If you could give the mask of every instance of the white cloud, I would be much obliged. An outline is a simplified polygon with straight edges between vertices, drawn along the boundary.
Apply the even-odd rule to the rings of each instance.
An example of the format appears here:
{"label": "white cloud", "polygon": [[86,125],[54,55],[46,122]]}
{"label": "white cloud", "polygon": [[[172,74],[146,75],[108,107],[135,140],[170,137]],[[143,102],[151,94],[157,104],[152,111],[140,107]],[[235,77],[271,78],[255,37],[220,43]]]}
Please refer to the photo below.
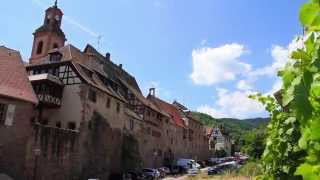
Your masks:
{"label": "white cloud", "polygon": [[272,47],[271,54],[273,59],[273,63],[271,65],[263,67],[253,71],[248,75],[253,76],[266,76],[264,75],[271,76],[276,76],[277,72],[283,68],[286,64],[286,63],[290,61],[290,53],[295,50],[303,47],[303,39],[300,39],[296,38],[286,47],[281,46],[279,45],[275,45]]}
{"label": "white cloud", "polygon": [[227,44],[216,48],[206,47],[193,50],[192,55],[193,67],[193,71],[190,77],[195,84],[202,85],[211,85],[219,83],[224,81],[235,80],[238,75],[244,74],[250,72],[251,68],[251,65],[241,62],[240,58],[246,51],[243,45],[235,43]]}
{"label": "white cloud", "polygon": [[265,110],[262,104],[256,101],[249,98],[247,97],[251,94],[255,94],[255,92],[251,91],[235,91],[231,92],[225,89],[217,89],[217,100],[214,106],[204,105],[197,108],[197,111],[210,114],[211,115],[216,118],[221,118],[232,117],[241,119],[250,117],[255,116],[265,115]]}
{"label": "white cloud", "polygon": [[239,82],[238,80],[237,87],[239,90],[249,90],[253,89],[252,84],[253,83],[248,80],[240,80]]}
{"label": "white cloud", "polygon": [[221,112],[218,110],[217,110],[214,108],[208,105],[204,105],[199,107],[198,106],[197,111],[200,112],[210,115],[215,118],[227,118],[227,115],[222,112]]}
{"label": "white cloud", "polygon": [[271,77],[276,79],[273,84],[271,89],[265,94],[270,95],[281,89],[282,84],[279,78],[277,78],[277,72],[283,68],[284,68],[287,63],[291,61],[290,57],[290,53],[295,50],[299,48],[303,48],[303,43],[306,38],[306,37],[302,38],[297,38],[295,39],[287,46],[286,47],[278,45],[273,45],[271,50],[271,54],[273,61],[273,63],[264,67],[253,70],[247,74],[246,73],[246,78],[243,80],[238,81],[237,88],[241,90],[249,90],[254,89],[253,85],[257,80],[261,80],[262,77]]}
{"label": "white cloud", "polygon": [[[242,119],[243,118],[262,116],[268,116],[262,104],[249,98],[248,95],[257,93],[255,91],[258,87],[254,86],[256,81],[263,81],[265,77],[273,78],[275,79],[270,90],[266,91],[265,95],[272,95],[282,87],[282,81],[277,76],[277,72],[283,68],[291,60],[289,56],[291,52],[299,48],[303,48],[303,42],[307,37],[293,40],[288,46],[273,45],[270,53],[273,60],[271,64],[257,69],[251,69],[251,65],[242,63],[239,60],[244,51],[243,46],[238,44],[225,45],[217,48],[206,48],[198,49],[193,51],[193,59],[194,71],[191,76],[192,80],[197,84],[211,85],[228,80],[237,80],[236,86],[237,90],[233,91],[225,89],[217,89],[217,97],[214,104],[210,105],[203,105],[197,108],[198,111],[212,115],[213,117],[220,118],[233,117]],[[230,62],[236,65],[234,66],[230,66]]]}
{"label": "white cloud", "polygon": [[207,44],[207,40],[205,39],[201,40],[201,44],[200,42],[201,46],[203,46]]}
{"label": "white cloud", "polygon": [[285,66],[285,65],[289,60],[289,50],[288,48],[277,45],[274,45],[272,48],[271,53],[273,60],[273,61],[272,65],[263,67],[264,68],[260,68],[249,73],[249,76],[275,76],[279,70]]}

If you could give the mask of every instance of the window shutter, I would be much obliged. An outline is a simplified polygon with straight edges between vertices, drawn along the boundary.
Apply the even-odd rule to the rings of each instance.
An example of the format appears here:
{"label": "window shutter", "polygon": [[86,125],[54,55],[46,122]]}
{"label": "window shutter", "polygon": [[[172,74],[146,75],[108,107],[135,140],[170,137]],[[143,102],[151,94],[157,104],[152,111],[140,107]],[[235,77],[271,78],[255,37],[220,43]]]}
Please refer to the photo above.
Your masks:
{"label": "window shutter", "polygon": [[10,105],[12,104],[8,105],[6,116],[5,123],[6,126],[12,126],[13,124],[15,109],[15,105]]}

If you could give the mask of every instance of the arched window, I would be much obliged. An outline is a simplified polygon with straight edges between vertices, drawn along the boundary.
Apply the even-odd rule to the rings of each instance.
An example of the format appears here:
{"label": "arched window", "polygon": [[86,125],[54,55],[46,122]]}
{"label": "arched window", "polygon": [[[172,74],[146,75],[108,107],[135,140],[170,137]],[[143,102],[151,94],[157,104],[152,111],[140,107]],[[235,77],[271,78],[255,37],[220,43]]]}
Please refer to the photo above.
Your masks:
{"label": "arched window", "polygon": [[38,44],[37,50],[37,54],[41,54],[42,53],[43,45],[43,41],[40,41]]}
{"label": "arched window", "polygon": [[58,48],[58,44],[56,43],[54,43],[53,46],[54,49]]}

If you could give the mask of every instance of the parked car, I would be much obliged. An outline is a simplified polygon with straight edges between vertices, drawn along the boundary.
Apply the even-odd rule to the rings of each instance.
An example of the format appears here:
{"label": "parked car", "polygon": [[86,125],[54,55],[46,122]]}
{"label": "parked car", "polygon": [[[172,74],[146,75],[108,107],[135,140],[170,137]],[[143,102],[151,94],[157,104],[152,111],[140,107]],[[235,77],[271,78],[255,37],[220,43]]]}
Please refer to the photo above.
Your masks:
{"label": "parked car", "polygon": [[160,174],[160,178],[164,178],[167,174],[165,168],[163,167],[156,169],[158,170]]}
{"label": "parked car", "polygon": [[217,166],[213,166],[215,167],[210,167],[208,170],[208,175],[214,175],[219,174],[223,172],[224,171]]}
{"label": "parked car", "polygon": [[181,167],[174,165],[172,166],[171,166],[170,170],[170,174],[176,175],[174,174],[179,174],[180,170],[180,168]]}
{"label": "parked car", "polygon": [[206,166],[206,162],[204,161],[197,161],[197,162],[200,166],[200,168],[205,168]]}
{"label": "parked car", "polygon": [[160,167],[162,168],[158,168],[158,170],[160,173],[161,175],[161,171],[162,173],[164,176],[164,177],[169,174],[170,174],[170,169],[167,167]]}
{"label": "parked car", "polygon": [[127,171],[129,172],[125,173],[124,178],[124,180],[143,180],[145,179],[145,175],[141,172],[137,171]]}
{"label": "parked car", "polygon": [[230,161],[232,162],[226,162],[218,165],[216,166],[224,170],[231,170],[239,168],[239,164],[235,161]]}
{"label": "parked car", "polygon": [[196,160],[190,159],[178,159],[177,162],[177,166],[181,167],[180,168],[180,172],[187,172],[188,169],[199,168],[200,168],[200,165],[199,164],[194,161]]}
{"label": "parked car", "polygon": [[194,176],[200,173],[198,172],[201,171],[197,168],[191,168],[187,170],[187,171],[188,176]]}
{"label": "parked car", "polygon": [[142,173],[145,177],[145,179],[150,180],[155,180],[160,178],[160,172],[156,169],[148,168],[144,168],[143,170],[142,168]]}
{"label": "parked car", "polygon": [[211,164],[212,165],[218,164],[218,159],[220,158],[210,158],[209,161]]}

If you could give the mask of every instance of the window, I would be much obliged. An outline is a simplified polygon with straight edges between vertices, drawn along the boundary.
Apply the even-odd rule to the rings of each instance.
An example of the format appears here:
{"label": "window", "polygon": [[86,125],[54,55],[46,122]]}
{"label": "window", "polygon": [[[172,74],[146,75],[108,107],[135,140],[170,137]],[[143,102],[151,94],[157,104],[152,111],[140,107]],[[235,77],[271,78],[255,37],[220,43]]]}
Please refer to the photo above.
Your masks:
{"label": "window", "polygon": [[0,124],[4,124],[6,118],[7,106],[4,104],[0,104]]}
{"label": "window", "polygon": [[95,102],[96,102],[97,97],[96,92],[90,89],[89,92],[88,97],[90,101]]}
{"label": "window", "polygon": [[130,119],[130,130],[133,130],[134,128],[134,120],[132,119]]}
{"label": "window", "polygon": [[116,108],[118,114],[120,111],[120,103],[117,103],[117,110]]}
{"label": "window", "polygon": [[56,43],[53,44],[53,49],[54,49],[58,48],[58,44]]}
{"label": "window", "polygon": [[39,121],[41,125],[46,126],[49,124],[49,123],[48,119],[42,119]]}
{"label": "window", "polygon": [[106,107],[109,108],[110,108],[111,104],[111,99],[109,98],[107,98]]}
{"label": "window", "polygon": [[146,130],[147,134],[151,134],[151,128],[149,126]]}
{"label": "window", "polygon": [[40,41],[38,44],[37,50],[37,54],[41,54],[42,53],[43,45],[43,41]]}
{"label": "window", "polygon": [[59,121],[56,122],[56,127],[59,128],[63,127],[61,126],[61,122]]}
{"label": "window", "polygon": [[72,130],[76,130],[76,123],[74,122],[69,122],[68,125],[68,129]]}
{"label": "window", "polygon": [[57,62],[61,61],[62,57],[62,54],[59,52],[55,52],[50,54],[50,60],[49,58],[50,62]]}

